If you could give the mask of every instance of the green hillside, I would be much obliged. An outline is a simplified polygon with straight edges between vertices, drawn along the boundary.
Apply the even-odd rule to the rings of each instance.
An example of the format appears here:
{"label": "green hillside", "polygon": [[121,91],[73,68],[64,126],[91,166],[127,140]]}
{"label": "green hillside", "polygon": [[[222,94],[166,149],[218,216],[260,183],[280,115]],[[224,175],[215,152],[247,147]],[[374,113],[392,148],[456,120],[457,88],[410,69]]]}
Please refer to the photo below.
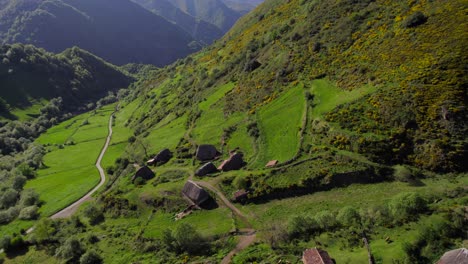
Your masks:
{"label": "green hillside", "polygon": [[134,79],[116,67],[89,53],[76,47],[66,50],[59,54],[50,53],[30,45],[15,44],[0,46],[0,98],[10,107],[3,107],[3,116],[7,117],[11,115],[10,110],[14,110],[12,114],[17,114],[22,109],[30,109],[32,113],[36,112],[39,116],[39,108],[45,105],[47,101],[53,98],[61,97],[65,106],[64,111],[75,111],[80,108],[107,95],[108,91],[115,91],[127,87]]}
{"label": "green hillside", "polygon": [[[371,257],[375,263],[435,263],[445,251],[466,246],[467,166],[467,78],[465,72],[467,33],[466,0],[439,1],[337,0],[267,0],[240,20],[224,37],[213,45],[161,69],[150,72],[134,84],[130,95],[120,101],[120,110],[115,113],[115,131],[105,164],[109,180],[105,190],[71,219],[59,221],[40,220],[37,225],[40,229],[29,236],[21,236],[33,245],[20,257],[5,255],[6,263],[36,259],[46,262],[77,261],[90,255],[106,263],[300,263],[305,248],[321,247],[339,263],[365,263]],[[193,156],[200,144],[213,144],[221,154],[213,163],[217,167],[235,151],[243,153],[245,163],[240,170],[217,172],[199,178],[194,172],[204,164]],[[190,210],[181,193],[187,180],[195,180],[214,198],[203,210]],[[132,179],[137,170],[164,148],[169,148],[173,155],[167,163],[151,167],[154,177]],[[244,201],[235,202],[234,192],[242,189],[248,192]],[[45,159],[59,155],[61,150],[51,149]],[[175,1],[191,10],[190,1]],[[277,161],[276,166],[265,168],[268,161]],[[63,123],[56,132],[63,133]]]}
{"label": "green hillside", "polygon": [[120,65],[128,63],[142,63],[160,66],[168,64],[200,48],[188,33],[159,16],[128,0],[111,1],[107,0],[92,1],[56,0],[52,1],[12,0],[0,10],[0,34],[1,44],[23,43],[32,44],[52,52],[61,52],[66,49],[76,46],[89,51],[114,64]]}

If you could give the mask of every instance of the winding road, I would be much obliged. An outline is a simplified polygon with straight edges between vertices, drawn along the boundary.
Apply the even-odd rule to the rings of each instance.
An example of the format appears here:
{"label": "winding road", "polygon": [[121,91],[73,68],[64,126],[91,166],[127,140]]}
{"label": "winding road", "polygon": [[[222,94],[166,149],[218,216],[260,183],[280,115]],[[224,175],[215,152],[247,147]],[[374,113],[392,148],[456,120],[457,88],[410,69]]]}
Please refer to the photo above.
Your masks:
{"label": "winding road", "polygon": [[114,113],[112,113],[109,119],[108,130],[108,135],[105,143],[99,155],[95,165],[99,172],[100,176],[100,180],[99,184],[81,198],[72,204],[51,216],[50,218],[53,219],[65,218],[69,217],[74,214],[77,210],[84,202],[88,201],[91,197],[99,188],[103,186],[106,180],[105,172],[101,165],[101,162],[107,150],[110,143],[113,131],[112,130],[112,122],[114,117]]}

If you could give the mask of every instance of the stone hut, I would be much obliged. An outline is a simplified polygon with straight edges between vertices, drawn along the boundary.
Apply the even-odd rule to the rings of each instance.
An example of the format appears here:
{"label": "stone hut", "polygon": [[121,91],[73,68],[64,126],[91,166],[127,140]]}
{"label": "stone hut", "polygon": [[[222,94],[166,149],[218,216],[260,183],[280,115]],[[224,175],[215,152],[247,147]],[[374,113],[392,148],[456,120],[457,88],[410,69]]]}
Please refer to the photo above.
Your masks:
{"label": "stone hut", "polygon": [[172,152],[168,149],[164,149],[158,153],[154,158],[147,161],[147,164],[150,165],[157,165],[157,164],[161,165],[167,163],[172,157]]}
{"label": "stone hut", "polygon": [[195,173],[196,176],[204,176],[208,174],[214,173],[218,171],[215,165],[211,162],[209,162],[200,167]]}
{"label": "stone hut", "polygon": [[314,249],[308,249],[304,251],[303,255],[302,260],[304,264],[334,264],[333,260],[330,257],[326,251],[316,248],[312,248]]}
{"label": "stone hut", "polygon": [[149,167],[145,166],[139,169],[131,179],[132,183],[138,178],[141,178],[145,180],[149,180],[155,177],[155,175],[154,173]]}
{"label": "stone hut", "polygon": [[199,160],[203,161],[212,160],[216,158],[219,154],[215,146],[206,144],[204,144],[199,146],[198,147],[196,153],[196,158]]}
{"label": "stone hut", "polygon": [[278,160],[272,160],[268,162],[265,167],[267,168],[271,168],[276,166],[279,162]]}
{"label": "stone hut", "polygon": [[194,204],[198,206],[205,202],[206,201],[210,198],[209,194],[202,188],[194,182],[190,180],[188,180],[184,186],[182,192],[183,196],[188,199]]}
{"label": "stone hut", "polygon": [[464,248],[459,248],[461,249],[457,249],[446,252],[436,264],[464,264],[468,263],[468,249]]}
{"label": "stone hut", "polygon": [[232,154],[229,159],[225,160],[218,168],[218,170],[225,171],[235,170],[239,170],[242,166],[244,166],[243,154],[239,152]]}
{"label": "stone hut", "polygon": [[245,202],[247,200],[249,192],[244,189],[236,191],[233,195],[233,201],[238,202]]}

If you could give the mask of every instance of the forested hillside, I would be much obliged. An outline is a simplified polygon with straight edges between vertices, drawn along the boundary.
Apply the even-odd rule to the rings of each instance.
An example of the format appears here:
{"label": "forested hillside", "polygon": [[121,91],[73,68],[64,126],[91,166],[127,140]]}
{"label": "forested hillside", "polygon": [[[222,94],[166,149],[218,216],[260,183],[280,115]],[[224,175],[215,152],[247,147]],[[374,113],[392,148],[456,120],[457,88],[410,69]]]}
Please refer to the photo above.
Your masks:
{"label": "forested hillside", "polygon": [[128,0],[119,0],[115,1],[105,0],[92,1],[58,0],[12,0],[2,3],[0,13],[0,38],[2,44],[23,43],[32,44],[53,52],[61,52],[66,49],[74,46],[78,46],[95,54],[114,64],[139,63],[153,64],[159,66],[168,64],[198,49],[200,45],[193,43],[193,38],[182,29],[159,16]]}
{"label": "forested hillside", "polygon": [[183,28],[186,31],[196,40],[204,44],[211,44],[215,40],[220,38],[225,32],[216,26],[205,21],[194,17],[184,12],[176,6],[170,1],[163,0],[135,0],[133,1],[141,5],[151,11]]}
{"label": "forested hillside", "polygon": [[175,0],[170,2],[186,13],[196,18],[198,18],[208,22],[216,26],[224,32],[227,32],[241,16],[241,14],[233,10],[228,7],[220,0],[207,0],[203,1],[193,0]]}
{"label": "forested hillside", "polygon": [[110,91],[114,92],[119,89],[126,88],[134,79],[116,67],[89,53],[76,47],[68,49],[61,53],[56,55],[30,45],[15,44],[0,46],[0,97],[3,101],[3,107],[2,115],[7,117],[12,114],[8,111],[14,108],[26,108],[31,106],[33,102],[47,101],[53,98],[61,97],[64,105],[63,111],[75,111],[89,103],[94,102],[103,97]]}

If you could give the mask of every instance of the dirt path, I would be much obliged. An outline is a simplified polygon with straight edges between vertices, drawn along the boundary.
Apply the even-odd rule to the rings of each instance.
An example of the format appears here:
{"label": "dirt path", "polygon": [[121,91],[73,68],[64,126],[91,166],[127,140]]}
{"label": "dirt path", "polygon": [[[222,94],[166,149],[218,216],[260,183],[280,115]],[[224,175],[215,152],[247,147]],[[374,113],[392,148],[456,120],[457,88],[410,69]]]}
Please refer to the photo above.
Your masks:
{"label": "dirt path", "polygon": [[227,207],[238,217],[245,223],[248,228],[240,230],[238,233],[239,237],[239,241],[235,248],[224,257],[221,264],[227,264],[231,263],[232,257],[236,254],[244,249],[254,242],[256,238],[256,231],[252,227],[246,216],[225,197],[224,194],[215,187],[209,183],[201,181],[197,181],[196,183],[201,186],[206,188],[216,193],[216,194]]}
{"label": "dirt path", "polygon": [[103,186],[106,180],[105,172],[101,165],[101,162],[107,150],[111,140],[112,134],[112,122],[114,117],[114,113],[112,113],[109,119],[108,130],[108,135],[105,143],[99,155],[95,165],[99,172],[100,176],[100,183],[96,186],[89,192],[81,198],[72,204],[51,216],[50,218],[52,219],[65,218],[69,217],[76,212],[79,207],[85,202],[89,200],[94,193],[101,187]]}

